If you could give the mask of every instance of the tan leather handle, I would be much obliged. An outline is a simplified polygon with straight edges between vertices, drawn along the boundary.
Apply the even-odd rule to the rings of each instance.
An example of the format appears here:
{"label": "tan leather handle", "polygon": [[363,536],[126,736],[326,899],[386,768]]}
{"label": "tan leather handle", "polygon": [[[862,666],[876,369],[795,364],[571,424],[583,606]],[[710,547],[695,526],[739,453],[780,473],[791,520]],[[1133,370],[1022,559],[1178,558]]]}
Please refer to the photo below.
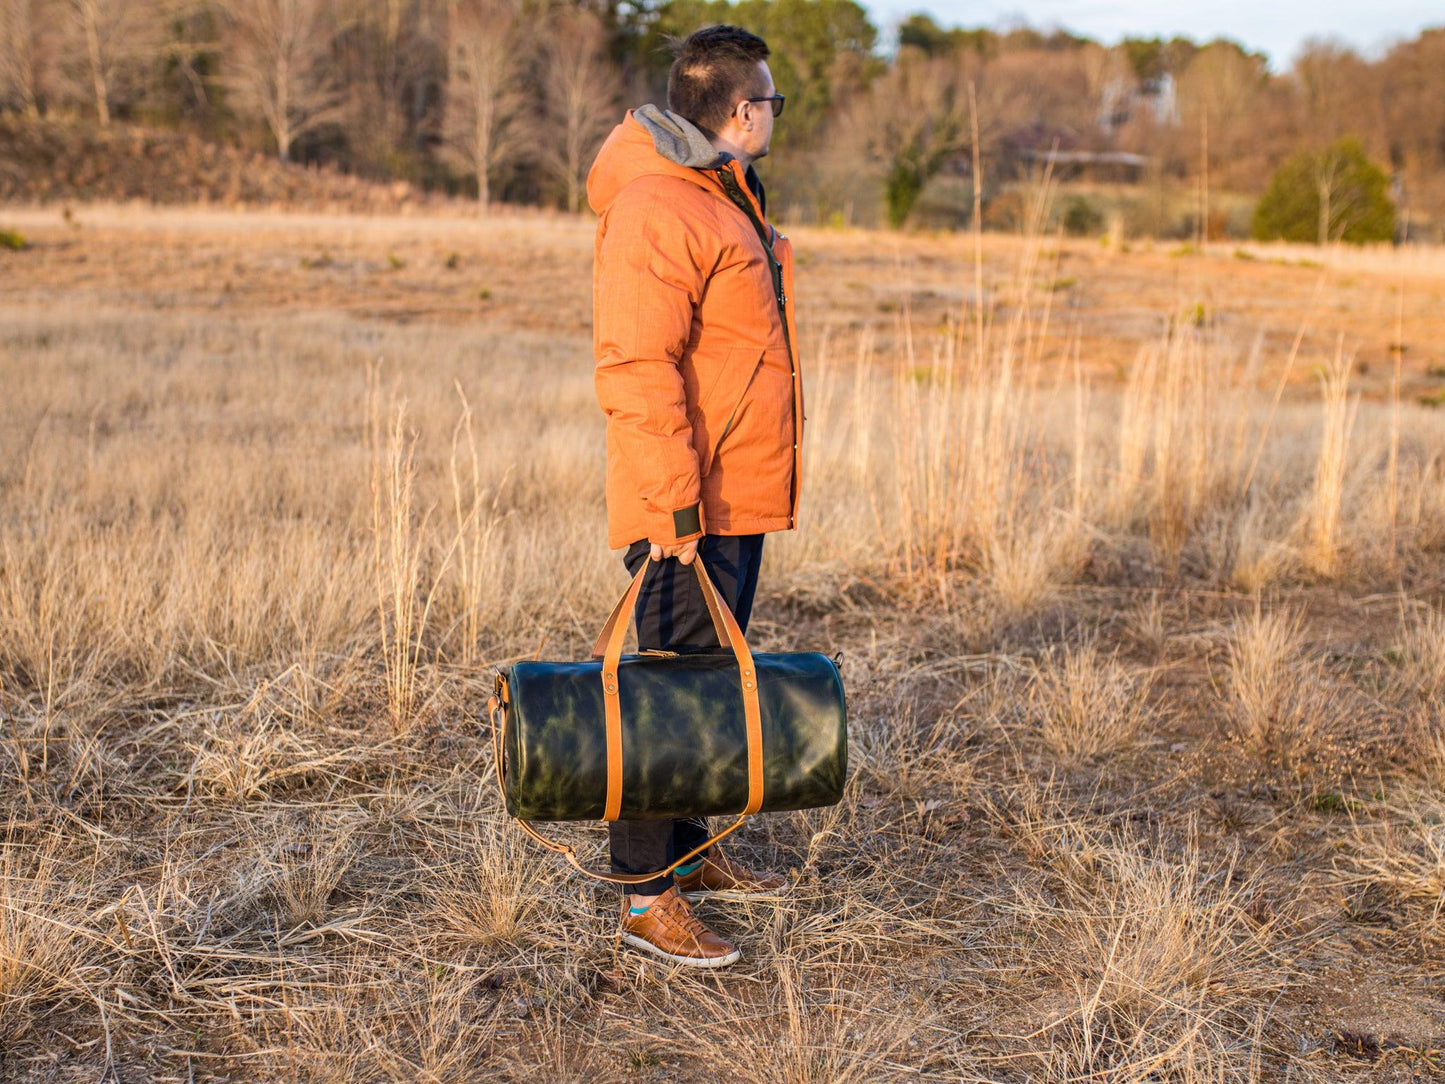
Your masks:
{"label": "tan leather handle", "polygon": [[[637,595],[629,591],[625,593],[615,606],[594,642],[592,657],[603,657],[620,620],[623,626],[623,636],[630,621],[633,609]],[[727,647],[730,643],[730,635],[719,611],[719,604],[714,592],[708,592],[704,587],[704,595],[719,643]],[[633,584],[639,587],[652,562],[649,557],[633,577]],[[692,563],[696,568],[701,569],[701,558],[699,554]]]}
{"label": "tan leather handle", "polygon": [[[745,820],[745,815],[739,815],[730,826],[679,858],[666,868],[657,872],[637,875],[616,874],[594,870],[582,864],[573,847],[546,838],[524,819],[515,818],[524,831],[546,849],[562,855],[579,872],[598,880],[625,885],[636,885],[670,874],[679,867],[737,830]],[[505,805],[504,768],[503,753],[506,714],[497,696],[489,697],[488,707],[492,730],[495,776]]]}
{"label": "tan leather handle", "polygon": [[[603,685],[607,766],[607,782],[603,819],[610,822],[619,819],[622,795],[622,733],[618,672],[626,631],[633,619],[636,602],[649,562],[644,562],[605,624],[594,646],[593,655],[602,657],[601,681]],[[748,799],[741,815],[755,813],[762,807],[764,786],[761,717],[756,666],[742,631],[730,609],[721,601],[699,553],[692,562],[721,643],[730,648],[736,658],[744,706],[749,780]]]}

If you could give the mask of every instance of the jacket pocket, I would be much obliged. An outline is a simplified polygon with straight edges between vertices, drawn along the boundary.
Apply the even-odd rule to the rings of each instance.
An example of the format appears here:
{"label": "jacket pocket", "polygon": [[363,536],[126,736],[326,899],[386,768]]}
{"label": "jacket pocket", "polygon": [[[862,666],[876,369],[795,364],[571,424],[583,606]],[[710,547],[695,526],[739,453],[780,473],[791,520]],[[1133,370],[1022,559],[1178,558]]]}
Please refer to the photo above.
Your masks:
{"label": "jacket pocket", "polygon": [[702,467],[701,473],[706,475],[728,435],[732,430],[747,394],[762,366],[765,350],[759,347],[735,348],[734,352],[737,356],[737,361],[742,362],[747,368],[747,375],[740,390],[734,398],[718,436],[713,443],[706,462]]}

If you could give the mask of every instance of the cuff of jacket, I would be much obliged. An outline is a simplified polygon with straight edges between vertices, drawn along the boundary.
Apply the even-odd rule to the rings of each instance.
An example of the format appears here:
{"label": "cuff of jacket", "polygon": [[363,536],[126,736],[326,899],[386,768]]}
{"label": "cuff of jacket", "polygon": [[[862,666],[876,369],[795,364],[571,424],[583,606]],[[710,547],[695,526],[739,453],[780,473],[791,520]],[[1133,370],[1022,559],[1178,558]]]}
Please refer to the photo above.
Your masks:
{"label": "cuff of jacket", "polygon": [[705,526],[702,505],[700,501],[691,505],[668,512],[660,513],[653,516],[653,527],[649,534],[649,541],[664,545],[677,545],[704,536]]}

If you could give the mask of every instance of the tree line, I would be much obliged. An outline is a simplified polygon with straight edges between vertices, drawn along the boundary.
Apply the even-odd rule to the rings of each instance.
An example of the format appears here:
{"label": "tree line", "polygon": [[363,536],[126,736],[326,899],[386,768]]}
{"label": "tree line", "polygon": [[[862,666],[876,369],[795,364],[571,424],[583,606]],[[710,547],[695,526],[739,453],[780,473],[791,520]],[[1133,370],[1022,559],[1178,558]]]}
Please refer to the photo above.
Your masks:
{"label": "tree line", "polygon": [[[879,31],[856,0],[0,0],[0,111],[31,120],[166,126],[380,179],[402,179],[479,198],[579,209],[590,159],[625,107],[664,99],[668,39],[712,22],[735,22],[768,38],[776,83],[789,99],[766,169],[787,218],[821,222],[962,224],[972,212],[973,162],[982,161],[984,222],[1007,226],[1022,213],[1017,183],[1045,167],[1084,182],[1188,193],[1201,187],[1258,198],[1289,160],[1331,161],[1346,143],[1388,175],[1391,199],[1420,231],[1445,223],[1445,28],[1428,30],[1370,60],[1336,41],[1312,40],[1277,74],[1263,55],[1228,40],[1129,38],[1111,46],[1062,31],[944,27],[922,14],[899,24],[897,51],[882,56]],[[1161,194],[1140,231],[1184,229]],[[1201,220],[1191,228],[1227,231],[1230,224]]]}

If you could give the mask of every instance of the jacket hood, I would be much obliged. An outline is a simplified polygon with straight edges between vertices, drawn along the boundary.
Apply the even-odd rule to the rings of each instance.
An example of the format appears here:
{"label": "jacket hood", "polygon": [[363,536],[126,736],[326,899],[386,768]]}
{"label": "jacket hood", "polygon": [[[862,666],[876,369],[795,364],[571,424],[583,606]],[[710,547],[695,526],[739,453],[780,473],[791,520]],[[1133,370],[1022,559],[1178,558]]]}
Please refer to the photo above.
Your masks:
{"label": "jacket hood", "polygon": [[692,168],[713,168],[732,156],[715,148],[703,131],[685,118],[648,103],[634,111],[633,116],[651,137],[656,152],[676,164]]}
{"label": "jacket hood", "polygon": [[653,175],[675,176],[702,185],[709,183],[697,170],[714,168],[731,159],[731,155],[714,148],[706,135],[687,119],[650,104],[628,112],[623,121],[614,128],[602,146],[588,175],[587,186],[589,205],[600,216],[627,185],[642,176]]}

